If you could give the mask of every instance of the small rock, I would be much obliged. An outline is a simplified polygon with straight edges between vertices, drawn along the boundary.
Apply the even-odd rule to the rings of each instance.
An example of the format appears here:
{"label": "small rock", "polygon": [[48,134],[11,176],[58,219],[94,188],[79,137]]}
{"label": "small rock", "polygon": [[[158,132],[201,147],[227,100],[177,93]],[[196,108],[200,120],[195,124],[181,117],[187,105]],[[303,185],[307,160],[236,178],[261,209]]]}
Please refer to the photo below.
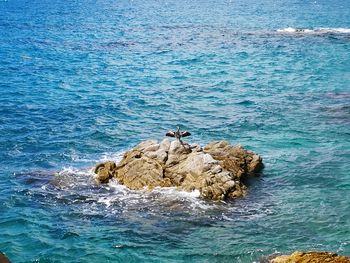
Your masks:
{"label": "small rock", "polygon": [[97,173],[96,180],[101,183],[105,183],[109,181],[109,179],[113,177],[114,176],[114,172],[116,168],[116,164],[114,162],[110,161],[103,163],[97,165],[94,172],[95,172],[96,175]]}
{"label": "small rock", "polygon": [[299,251],[295,252],[290,255],[286,255],[278,256],[274,258],[269,261],[271,263],[323,263],[327,262],[338,263],[350,263],[350,258],[345,256],[340,256],[335,253],[327,252],[297,252]]}

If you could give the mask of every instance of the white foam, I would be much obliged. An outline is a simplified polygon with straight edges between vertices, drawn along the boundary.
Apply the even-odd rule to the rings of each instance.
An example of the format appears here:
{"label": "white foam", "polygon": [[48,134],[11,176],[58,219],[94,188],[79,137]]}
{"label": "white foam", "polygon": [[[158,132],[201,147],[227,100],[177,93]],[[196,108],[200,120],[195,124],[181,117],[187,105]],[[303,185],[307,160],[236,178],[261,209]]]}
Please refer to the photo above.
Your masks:
{"label": "white foam", "polygon": [[105,204],[107,208],[111,206],[116,200],[116,197],[110,197],[104,196],[99,198],[98,198],[97,202],[100,203],[101,203]]}
{"label": "white foam", "polygon": [[57,175],[79,175],[84,176],[89,175],[89,176],[93,175],[93,169],[81,170],[77,169],[73,167],[69,166],[70,167],[63,167],[63,168],[59,173],[58,171]]}
{"label": "white foam", "polygon": [[197,198],[201,195],[200,194],[199,190],[195,190],[190,192],[182,191],[177,190],[176,187],[163,187],[165,188],[160,187],[156,187],[153,191],[156,193],[158,193],[175,198],[179,198],[192,199]]}
{"label": "white foam", "polygon": [[112,161],[117,162],[118,164],[119,160],[120,162],[122,158],[125,152],[126,151],[119,151],[121,152],[111,153],[103,153],[99,161],[101,162]]}
{"label": "white foam", "polygon": [[277,32],[282,33],[289,33],[308,34],[326,34],[330,33],[337,34],[350,34],[350,28],[300,28],[286,27],[288,28],[278,29],[276,30]]}
{"label": "white foam", "polygon": [[224,213],[222,216],[222,218],[223,220],[228,221],[234,221],[234,219],[225,215]]}
{"label": "white foam", "polygon": [[293,33],[296,32],[296,29],[294,28],[289,27],[287,28],[281,29],[277,29],[277,33],[278,32]]}
{"label": "white foam", "polygon": [[130,192],[131,192],[126,186],[119,184],[117,180],[115,179],[113,179],[109,181],[106,187],[109,190],[113,190],[114,192],[121,193],[124,195],[126,195]]}
{"label": "white foam", "polygon": [[146,188],[142,190],[132,190],[123,185],[119,184],[116,179],[112,179],[108,184],[103,186],[108,190],[111,191],[109,195],[101,197],[96,202],[105,204],[108,209],[113,203],[120,201],[127,201],[124,207],[130,206],[137,205],[141,202],[150,202],[155,199],[159,201],[163,204],[175,202],[181,203],[186,202],[188,207],[196,210],[197,209],[205,210],[215,208],[216,204],[208,202],[200,198],[200,194],[199,190],[188,192],[179,190],[175,187],[157,187],[150,191]]}
{"label": "white foam", "polygon": [[136,191],[128,189],[126,186],[119,184],[117,180],[113,179],[106,185],[106,189],[111,190],[112,190],[116,193],[126,195],[133,195],[137,196],[146,195],[159,194],[160,199],[165,197],[174,200],[194,200],[199,198],[200,194],[199,190],[195,190],[190,192],[182,191],[179,190],[175,187],[156,187],[151,191],[150,191],[146,188],[142,190],[138,190]]}
{"label": "white foam", "polygon": [[161,195],[157,198],[170,201],[174,201],[175,200],[181,202],[187,202],[189,206],[193,209],[199,209],[204,210],[211,209],[217,206],[213,203],[210,203],[200,198],[200,194],[199,190],[196,190],[189,192],[179,190],[175,187],[155,187],[157,188],[153,189],[153,193]]}
{"label": "white foam", "polygon": [[[94,166],[86,169],[78,169],[70,166],[68,167],[63,167],[61,171],[60,171],[55,175],[60,176],[65,176],[69,175],[80,176],[88,176],[92,178],[96,178],[96,174],[94,172]],[[122,159],[124,152],[125,151],[119,151],[121,152],[111,153],[103,153],[101,157],[99,158],[97,162],[100,162],[113,161],[117,163]],[[73,154],[71,157],[73,161],[90,163],[92,162],[96,162],[96,161],[84,158],[82,158],[77,155]]]}

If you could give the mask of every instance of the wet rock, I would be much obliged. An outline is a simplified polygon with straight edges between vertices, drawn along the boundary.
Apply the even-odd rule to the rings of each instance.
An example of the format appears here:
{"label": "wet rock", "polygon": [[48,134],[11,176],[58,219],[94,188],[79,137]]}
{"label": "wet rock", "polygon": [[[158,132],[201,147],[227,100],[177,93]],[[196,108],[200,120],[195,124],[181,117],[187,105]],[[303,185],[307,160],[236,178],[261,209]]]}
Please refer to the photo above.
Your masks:
{"label": "wet rock", "polygon": [[114,162],[110,161],[107,162],[98,164],[95,168],[94,172],[97,174],[98,174],[98,179],[101,183],[105,183],[109,181],[114,175],[115,173],[116,165]]}
{"label": "wet rock", "polygon": [[[327,252],[299,252],[297,251],[290,255],[287,255],[277,256],[273,258],[268,261],[270,263],[323,263],[327,262],[338,263],[350,263],[350,258],[345,256],[340,256],[335,253]],[[260,261],[263,262],[265,261]]]}
{"label": "wet rock", "polygon": [[116,178],[119,183],[136,190],[145,188],[152,189],[155,187],[176,187],[180,190],[188,191],[199,190],[201,197],[216,200],[220,200],[239,197],[245,194],[246,188],[241,181],[242,176],[257,174],[263,167],[261,157],[252,152],[246,150],[241,146],[234,146],[225,141],[214,142],[209,144],[203,148],[196,144],[192,145],[176,140],[171,142],[166,139],[159,143],[153,140],[142,142],[133,149],[125,153],[123,158],[117,165],[113,162],[108,162],[97,165],[95,169],[96,176],[96,180],[101,183],[106,183],[112,178]]}

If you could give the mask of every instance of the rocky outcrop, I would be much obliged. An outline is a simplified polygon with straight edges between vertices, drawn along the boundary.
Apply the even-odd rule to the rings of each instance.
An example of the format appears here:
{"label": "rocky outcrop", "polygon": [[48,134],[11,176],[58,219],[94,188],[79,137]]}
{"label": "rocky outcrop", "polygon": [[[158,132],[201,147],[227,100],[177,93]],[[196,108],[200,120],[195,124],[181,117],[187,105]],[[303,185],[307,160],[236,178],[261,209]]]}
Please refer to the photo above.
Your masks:
{"label": "rocky outcrop", "polygon": [[246,187],[241,181],[245,176],[256,175],[263,167],[262,160],[260,156],[244,149],[242,146],[234,146],[225,141],[212,142],[203,148],[196,144],[190,145],[177,140],[170,142],[167,138],[160,142],[152,140],[143,142],[131,150],[125,153],[123,159],[117,164],[110,161],[97,165],[95,169],[96,176],[96,180],[101,183],[106,183],[112,178],[116,178],[120,184],[124,185],[131,189],[140,189],[147,188],[151,190],[155,187],[176,187],[180,190],[188,191],[199,190],[201,197],[216,200],[243,196],[246,191]]}
{"label": "rocky outcrop", "polygon": [[340,256],[335,253],[325,252],[294,252],[293,254],[289,255],[285,255],[274,257],[275,258],[269,260],[270,263],[323,263],[327,262],[338,263],[350,263],[350,258],[345,256]]}

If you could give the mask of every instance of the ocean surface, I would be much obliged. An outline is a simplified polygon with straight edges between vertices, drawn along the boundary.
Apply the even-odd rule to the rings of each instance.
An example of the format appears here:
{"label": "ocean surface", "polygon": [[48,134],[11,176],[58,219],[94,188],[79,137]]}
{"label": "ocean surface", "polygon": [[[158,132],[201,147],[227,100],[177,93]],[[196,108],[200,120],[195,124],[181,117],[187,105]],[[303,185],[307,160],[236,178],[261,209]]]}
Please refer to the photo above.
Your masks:
{"label": "ocean surface", "polygon": [[[350,256],[350,0],[266,0],[262,1],[242,0],[159,1],[64,0],[0,0],[0,248],[14,263],[33,262],[257,262],[261,256],[298,250],[328,250]],[[178,192],[173,189],[157,189],[152,193],[131,191],[115,182],[102,186],[94,182],[91,168],[102,160],[119,160],[123,152],[145,139],[163,139],[165,132],[178,125],[194,134],[187,141],[205,144],[214,140],[225,139],[234,144],[239,143],[263,156],[265,168],[261,177],[250,179],[248,196],[234,201],[214,202],[199,199],[197,193]]]}

